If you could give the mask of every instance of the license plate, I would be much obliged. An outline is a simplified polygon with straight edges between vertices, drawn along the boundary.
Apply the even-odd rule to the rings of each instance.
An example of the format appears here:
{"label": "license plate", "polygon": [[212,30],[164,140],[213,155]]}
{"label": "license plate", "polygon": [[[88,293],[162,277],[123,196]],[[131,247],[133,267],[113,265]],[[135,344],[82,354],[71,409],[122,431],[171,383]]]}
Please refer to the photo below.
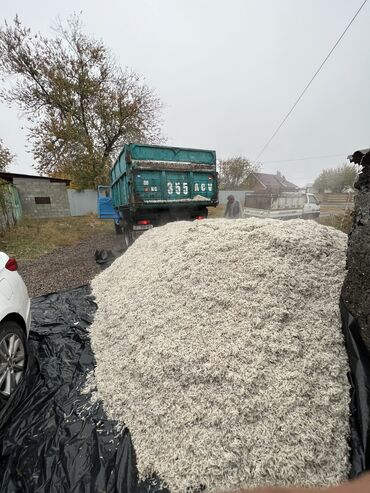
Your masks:
{"label": "license plate", "polygon": [[153,227],[152,223],[147,225],[135,225],[133,226],[133,230],[138,231],[146,230],[154,228]]}

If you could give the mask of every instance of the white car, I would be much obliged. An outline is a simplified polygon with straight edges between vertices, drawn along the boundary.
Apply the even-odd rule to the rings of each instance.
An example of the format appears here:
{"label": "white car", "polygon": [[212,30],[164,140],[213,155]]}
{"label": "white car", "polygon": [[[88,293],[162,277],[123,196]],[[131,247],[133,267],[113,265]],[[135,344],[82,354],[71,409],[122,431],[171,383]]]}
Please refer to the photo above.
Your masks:
{"label": "white car", "polygon": [[26,287],[21,277],[17,271],[17,263],[15,259],[9,257],[4,253],[0,251],[0,404],[5,402],[16,388],[23,375],[26,368],[27,358],[27,342],[30,326],[30,301]]}

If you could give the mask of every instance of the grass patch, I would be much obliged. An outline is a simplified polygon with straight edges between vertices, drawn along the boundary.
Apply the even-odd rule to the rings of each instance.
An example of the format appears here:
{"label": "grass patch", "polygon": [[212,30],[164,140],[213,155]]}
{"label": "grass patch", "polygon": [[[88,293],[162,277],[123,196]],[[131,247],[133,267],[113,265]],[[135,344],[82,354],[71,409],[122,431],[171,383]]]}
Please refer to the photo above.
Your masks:
{"label": "grass patch", "polygon": [[47,253],[59,247],[71,245],[76,243],[82,239],[96,233],[103,232],[110,232],[114,231],[112,220],[101,220],[92,214],[84,217],[71,217],[47,219],[35,219],[25,217],[13,228],[4,232],[0,233],[0,250],[20,260],[26,260],[35,258]]}
{"label": "grass patch", "polygon": [[326,216],[321,216],[318,220],[319,223],[324,225],[333,227],[342,231],[347,234],[349,233],[352,225],[352,214],[349,210],[345,213]]}

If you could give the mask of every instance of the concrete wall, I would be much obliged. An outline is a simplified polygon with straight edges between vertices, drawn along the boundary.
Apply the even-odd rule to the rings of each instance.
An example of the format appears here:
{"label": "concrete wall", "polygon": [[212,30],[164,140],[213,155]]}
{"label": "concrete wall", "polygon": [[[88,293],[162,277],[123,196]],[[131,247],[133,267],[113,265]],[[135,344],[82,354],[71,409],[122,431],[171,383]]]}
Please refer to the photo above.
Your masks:
{"label": "concrete wall", "polygon": [[227,196],[232,195],[234,195],[235,199],[239,201],[242,207],[244,206],[245,199],[245,195],[246,191],[245,190],[241,191],[242,190],[236,191],[232,191],[220,190],[219,193],[219,201],[220,205],[225,205],[227,202]]}
{"label": "concrete wall", "polygon": [[[70,209],[67,192],[66,184],[62,182],[52,182],[46,179],[30,178],[24,178],[14,177],[13,182],[19,192],[20,197],[24,214],[36,218],[46,218],[70,216]],[[50,204],[37,204],[34,197],[50,197]]]}
{"label": "concrete wall", "polygon": [[92,213],[97,214],[98,212],[97,201],[98,203],[98,195],[96,190],[80,190],[68,189],[68,197],[70,206],[71,216],[83,216]]}

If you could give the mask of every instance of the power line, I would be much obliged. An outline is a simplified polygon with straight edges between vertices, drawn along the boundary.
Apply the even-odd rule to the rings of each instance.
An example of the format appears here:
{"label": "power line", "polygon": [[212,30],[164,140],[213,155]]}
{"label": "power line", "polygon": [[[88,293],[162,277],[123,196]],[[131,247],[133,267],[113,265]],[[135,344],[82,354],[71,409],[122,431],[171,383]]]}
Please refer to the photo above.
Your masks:
{"label": "power line", "polygon": [[334,51],[358,15],[364,6],[368,2],[365,0],[363,2],[349,23],[336,42],[328,54],[314,74],[297,99],[293,105],[283,119],[277,128],[269,139],[258,154],[254,162],[255,163],[260,157],[269,145],[284,124],[299,102],[312,83],[323,67],[326,62]]}
{"label": "power line", "polygon": [[346,153],[342,153],[340,154],[334,154],[328,155],[314,156],[306,157],[291,159],[276,160],[270,161],[262,161],[262,164],[269,164],[278,163],[289,162],[300,161],[318,159],[322,159],[336,157],[346,157]]}

